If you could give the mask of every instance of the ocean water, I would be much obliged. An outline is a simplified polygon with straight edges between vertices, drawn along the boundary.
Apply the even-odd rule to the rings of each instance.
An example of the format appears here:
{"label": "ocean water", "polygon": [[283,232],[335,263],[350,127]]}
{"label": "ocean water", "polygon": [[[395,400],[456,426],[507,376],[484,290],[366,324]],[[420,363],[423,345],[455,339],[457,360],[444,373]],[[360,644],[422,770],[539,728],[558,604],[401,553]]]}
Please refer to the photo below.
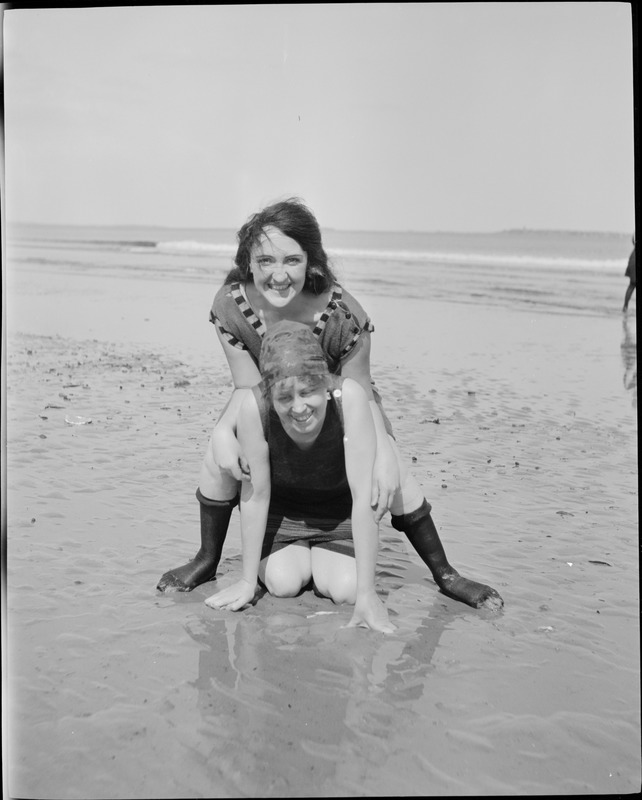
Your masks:
{"label": "ocean water", "polygon": [[[324,232],[324,243],[337,277],[350,290],[360,294],[388,294],[394,297],[418,297],[467,303],[487,303],[575,313],[609,314],[620,301],[626,287],[623,275],[632,245],[628,234],[517,230],[494,233],[467,233],[367,232],[329,230]],[[233,263],[236,231],[223,229],[180,229],[130,226],[120,227],[58,226],[14,224],[8,228],[8,259],[18,270],[41,269],[77,271],[81,274],[108,275],[126,274],[149,278],[177,278],[187,281],[206,281],[217,287]]]}

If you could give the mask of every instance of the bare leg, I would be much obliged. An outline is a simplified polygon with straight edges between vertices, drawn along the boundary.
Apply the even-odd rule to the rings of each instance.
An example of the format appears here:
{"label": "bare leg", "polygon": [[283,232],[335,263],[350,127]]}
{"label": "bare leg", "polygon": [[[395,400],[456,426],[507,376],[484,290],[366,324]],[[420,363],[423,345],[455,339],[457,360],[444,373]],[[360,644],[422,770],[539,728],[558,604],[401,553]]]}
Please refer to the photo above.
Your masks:
{"label": "bare leg", "polygon": [[310,582],[312,575],[310,548],[306,545],[293,544],[280,549],[260,561],[259,576],[270,594],[279,597],[294,597]]}
{"label": "bare leg", "polygon": [[311,555],[312,575],[316,589],[322,595],[329,598],[336,604],[348,603],[354,605],[356,598],[357,581],[356,564],[355,559],[351,556],[321,547],[311,547]]}

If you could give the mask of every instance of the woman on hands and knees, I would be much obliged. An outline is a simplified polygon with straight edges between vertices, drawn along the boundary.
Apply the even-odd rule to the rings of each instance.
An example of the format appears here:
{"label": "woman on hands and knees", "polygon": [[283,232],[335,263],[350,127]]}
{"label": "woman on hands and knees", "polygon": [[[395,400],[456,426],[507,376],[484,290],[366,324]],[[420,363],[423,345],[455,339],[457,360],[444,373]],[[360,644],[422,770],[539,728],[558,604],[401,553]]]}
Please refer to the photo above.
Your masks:
{"label": "woman on hands and knees", "polygon": [[374,582],[378,543],[378,527],[371,504],[371,480],[376,448],[376,436],[366,394],[354,380],[331,377],[316,337],[304,324],[286,321],[273,325],[264,337],[260,362],[262,383],[246,396],[237,419],[237,434],[249,468],[249,478],[242,483],[240,504],[243,557],[243,577],[205,601],[210,607],[238,611],[254,599],[258,577],[273,596],[295,596],[312,581],[316,591],[338,604],[347,603],[355,606],[349,626],[362,625],[385,633],[394,630],[386,610],[375,591]]}

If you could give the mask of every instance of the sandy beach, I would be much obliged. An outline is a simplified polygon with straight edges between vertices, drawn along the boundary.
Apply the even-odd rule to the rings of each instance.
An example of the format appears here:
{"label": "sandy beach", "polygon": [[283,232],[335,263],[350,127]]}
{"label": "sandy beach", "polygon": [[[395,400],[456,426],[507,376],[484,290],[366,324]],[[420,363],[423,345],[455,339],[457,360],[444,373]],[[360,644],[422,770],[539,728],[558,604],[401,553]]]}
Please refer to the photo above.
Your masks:
{"label": "sandy beach", "polygon": [[[640,791],[640,723],[637,420],[635,298],[626,318],[620,312],[625,281],[615,277],[601,312],[486,301],[435,292],[434,299],[371,293],[358,295],[374,321],[373,374],[403,451],[424,489],[451,562],[460,572],[495,586],[506,600],[501,614],[473,610],[441,595],[425,567],[385,518],[376,584],[398,629],[390,636],[342,628],[352,612],[306,592],[290,601],[263,596],[244,613],[215,612],[202,602],[240,570],[239,514],[235,510],[218,578],[188,594],[161,595],[154,588],[161,573],[193,556],[198,544],[198,505],[194,495],[209,430],[232,390],[229,374],[207,314],[218,280],[90,274],[36,267],[6,277],[7,640],[5,713],[9,794],[26,799],[624,794]],[[573,281],[566,276],[546,286],[554,294]]]}

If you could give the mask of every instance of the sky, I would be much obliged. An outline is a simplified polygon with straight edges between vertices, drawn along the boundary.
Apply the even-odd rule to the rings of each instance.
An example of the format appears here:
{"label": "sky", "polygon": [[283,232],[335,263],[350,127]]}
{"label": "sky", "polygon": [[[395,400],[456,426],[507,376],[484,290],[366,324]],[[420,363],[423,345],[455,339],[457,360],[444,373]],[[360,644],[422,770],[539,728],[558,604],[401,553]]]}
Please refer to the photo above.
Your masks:
{"label": "sky", "polygon": [[324,228],[361,230],[494,231],[515,228],[634,232],[633,64],[631,10],[628,2],[403,3],[146,6],[25,9],[9,5],[3,16],[5,221],[72,224],[141,225],[235,229],[263,205],[287,196],[303,197]]}

